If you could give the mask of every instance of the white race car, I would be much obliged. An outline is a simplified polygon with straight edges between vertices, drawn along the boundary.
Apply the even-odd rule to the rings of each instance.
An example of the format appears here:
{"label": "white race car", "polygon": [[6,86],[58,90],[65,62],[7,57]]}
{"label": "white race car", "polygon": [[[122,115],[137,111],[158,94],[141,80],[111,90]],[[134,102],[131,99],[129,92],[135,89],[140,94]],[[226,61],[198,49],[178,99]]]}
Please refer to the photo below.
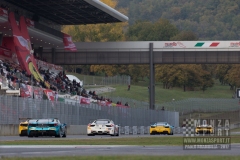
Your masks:
{"label": "white race car", "polygon": [[119,126],[114,124],[115,123],[111,120],[107,119],[98,119],[94,121],[93,122],[88,124],[87,131],[87,135],[89,136],[100,135],[104,135],[119,136]]}

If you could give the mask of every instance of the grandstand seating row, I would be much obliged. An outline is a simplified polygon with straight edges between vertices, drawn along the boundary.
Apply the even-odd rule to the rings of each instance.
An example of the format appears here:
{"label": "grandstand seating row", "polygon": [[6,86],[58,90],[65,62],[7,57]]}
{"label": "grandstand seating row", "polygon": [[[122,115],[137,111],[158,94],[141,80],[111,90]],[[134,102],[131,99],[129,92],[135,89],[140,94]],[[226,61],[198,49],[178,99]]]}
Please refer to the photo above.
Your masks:
{"label": "grandstand seating row", "polygon": [[[84,89],[81,85],[74,80],[70,81],[66,75],[61,69],[61,67],[55,66],[55,68],[53,64],[46,64],[46,62],[38,61],[39,73],[43,76],[44,80],[48,81],[50,84],[50,90],[47,90],[46,95],[49,100],[54,100],[56,97],[56,93],[59,98],[67,99],[76,100],[80,103],[98,103],[101,105],[108,105],[112,104],[112,101],[103,97],[99,97],[94,91],[88,91]],[[13,67],[9,61],[0,60],[0,87],[1,91],[0,94],[10,95],[33,98],[32,94],[35,94],[35,88],[39,92],[43,92],[43,89],[46,89],[44,85],[40,82],[37,82],[32,76],[28,75],[18,67]],[[122,106],[122,104],[118,102],[118,103],[112,105]],[[48,97],[49,92],[54,98]],[[41,100],[44,96],[40,96]],[[39,97],[36,94],[35,98]]]}

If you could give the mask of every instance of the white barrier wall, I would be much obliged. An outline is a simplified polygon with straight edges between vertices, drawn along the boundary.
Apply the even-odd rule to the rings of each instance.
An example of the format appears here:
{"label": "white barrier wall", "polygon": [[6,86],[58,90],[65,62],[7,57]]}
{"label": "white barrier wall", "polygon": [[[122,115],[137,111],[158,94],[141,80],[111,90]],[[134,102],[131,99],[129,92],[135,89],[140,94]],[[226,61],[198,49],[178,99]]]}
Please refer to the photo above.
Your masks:
{"label": "white barrier wall", "polygon": [[[0,125],[0,136],[15,136],[19,135],[18,131],[19,127],[18,125],[12,125],[14,124],[10,125],[10,124],[8,125]],[[85,125],[69,125],[67,129],[67,134],[72,135],[86,135],[87,133],[87,126]]]}
{"label": "white barrier wall", "polygon": [[[138,135],[149,134],[150,126],[120,126],[120,134],[123,135]],[[18,125],[0,125],[0,136],[15,136],[19,135],[18,130]],[[87,135],[87,125],[69,125],[67,129],[67,134],[70,135]],[[174,133],[177,134],[178,132],[178,134],[182,133],[182,128],[180,127],[178,127],[174,129]]]}
{"label": "white barrier wall", "polygon": [[[149,134],[150,126],[120,126],[120,135],[140,135]],[[18,125],[0,125],[0,136],[15,136],[19,135],[18,132]],[[87,135],[87,125],[69,125],[67,129],[67,135]],[[183,132],[183,128],[181,127],[175,127],[174,130],[174,134],[182,134]],[[232,129],[236,128],[233,124],[232,126],[231,124],[230,129]]]}
{"label": "white barrier wall", "polygon": [[14,136],[19,135],[18,132],[18,125],[8,124],[9,125],[5,124],[7,125],[0,125],[0,136]]}

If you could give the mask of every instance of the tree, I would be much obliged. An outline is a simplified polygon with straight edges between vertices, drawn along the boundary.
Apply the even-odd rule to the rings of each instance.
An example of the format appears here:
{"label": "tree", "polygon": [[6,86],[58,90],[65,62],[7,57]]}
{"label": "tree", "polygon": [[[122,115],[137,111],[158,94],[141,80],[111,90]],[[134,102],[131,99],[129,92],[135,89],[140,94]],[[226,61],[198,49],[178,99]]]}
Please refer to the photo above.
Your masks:
{"label": "tree", "polygon": [[[63,26],[63,27],[62,31],[72,36],[73,41],[76,42],[96,42],[117,41],[123,41],[125,40],[125,36],[124,29],[128,24],[128,22],[123,22],[119,23],[100,24],[82,25],[77,25]],[[107,73],[106,74],[110,76],[116,74],[115,72],[119,69],[112,67],[118,67],[117,65],[109,66],[105,67],[95,66],[82,67],[84,65],[76,66],[75,67],[75,71],[76,69],[81,67],[81,68],[86,74],[86,68],[89,68],[89,73],[91,67],[91,71],[95,71],[98,72],[101,70],[103,73],[106,68]],[[117,0],[100,0],[104,3],[108,5],[113,8],[115,8],[117,4]],[[122,9],[123,12],[127,12],[126,11]],[[95,68],[99,68],[99,70],[97,69]],[[71,67],[72,69],[74,66]]]}
{"label": "tree", "polygon": [[107,76],[114,76],[118,74],[118,65],[91,65],[90,70],[91,72],[102,73],[103,73]]}
{"label": "tree", "polygon": [[134,82],[138,82],[139,78],[138,80],[139,77],[142,78],[143,81],[143,78],[148,76],[149,74],[149,69],[148,65],[130,65],[128,66],[129,74],[131,77],[131,78]]}
{"label": "tree", "polygon": [[206,88],[213,87],[214,83],[213,78],[212,80],[212,76],[210,72],[204,70],[200,73],[202,74],[200,75],[202,80],[201,81],[200,87],[203,92],[206,90],[208,89]]}
{"label": "tree", "polygon": [[127,40],[150,41],[166,41],[170,40],[170,38],[177,35],[179,31],[178,30],[174,25],[170,23],[171,22],[165,19],[160,19],[154,23],[147,21],[137,21],[134,25],[130,26],[127,32]]}
{"label": "tree", "polygon": [[173,41],[191,41],[198,40],[198,38],[196,34],[194,32],[190,31],[182,31],[175,36],[170,39]]}
{"label": "tree", "polygon": [[220,79],[219,80],[222,85],[228,84],[227,78],[228,79],[226,76],[228,72],[229,74],[229,71],[232,67],[232,65],[224,64],[218,64],[216,68],[216,79]]}
{"label": "tree", "polygon": [[163,84],[163,88],[168,89],[172,88],[173,87],[174,87],[176,79],[177,79],[178,71],[179,73],[178,66],[176,65],[170,64],[172,65],[167,65],[163,64],[165,65],[156,65],[155,72],[156,72],[155,75],[155,80],[158,81],[162,82]]}
{"label": "tree", "polygon": [[239,64],[234,64],[227,72],[227,73],[224,78],[225,81],[228,82],[229,86],[230,84],[230,89],[233,90],[239,87],[240,87],[240,76],[239,72],[240,66]]}

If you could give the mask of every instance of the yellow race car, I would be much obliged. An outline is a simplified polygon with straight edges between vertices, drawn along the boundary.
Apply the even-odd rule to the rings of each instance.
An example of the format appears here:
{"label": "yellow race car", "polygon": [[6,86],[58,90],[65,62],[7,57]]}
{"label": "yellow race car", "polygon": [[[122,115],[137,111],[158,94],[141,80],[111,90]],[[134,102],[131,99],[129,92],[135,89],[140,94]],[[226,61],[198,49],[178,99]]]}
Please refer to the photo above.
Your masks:
{"label": "yellow race car", "polygon": [[198,134],[213,134],[214,132],[214,128],[210,125],[200,125],[195,128],[195,133]]}
{"label": "yellow race car", "polygon": [[174,126],[172,126],[166,122],[158,122],[150,126],[150,135],[160,134],[164,134],[173,135],[173,132]]}
{"label": "yellow race car", "polygon": [[22,122],[19,123],[19,136],[27,136],[28,127],[28,123],[30,119],[31,118],[20,118],[18,119]]}

